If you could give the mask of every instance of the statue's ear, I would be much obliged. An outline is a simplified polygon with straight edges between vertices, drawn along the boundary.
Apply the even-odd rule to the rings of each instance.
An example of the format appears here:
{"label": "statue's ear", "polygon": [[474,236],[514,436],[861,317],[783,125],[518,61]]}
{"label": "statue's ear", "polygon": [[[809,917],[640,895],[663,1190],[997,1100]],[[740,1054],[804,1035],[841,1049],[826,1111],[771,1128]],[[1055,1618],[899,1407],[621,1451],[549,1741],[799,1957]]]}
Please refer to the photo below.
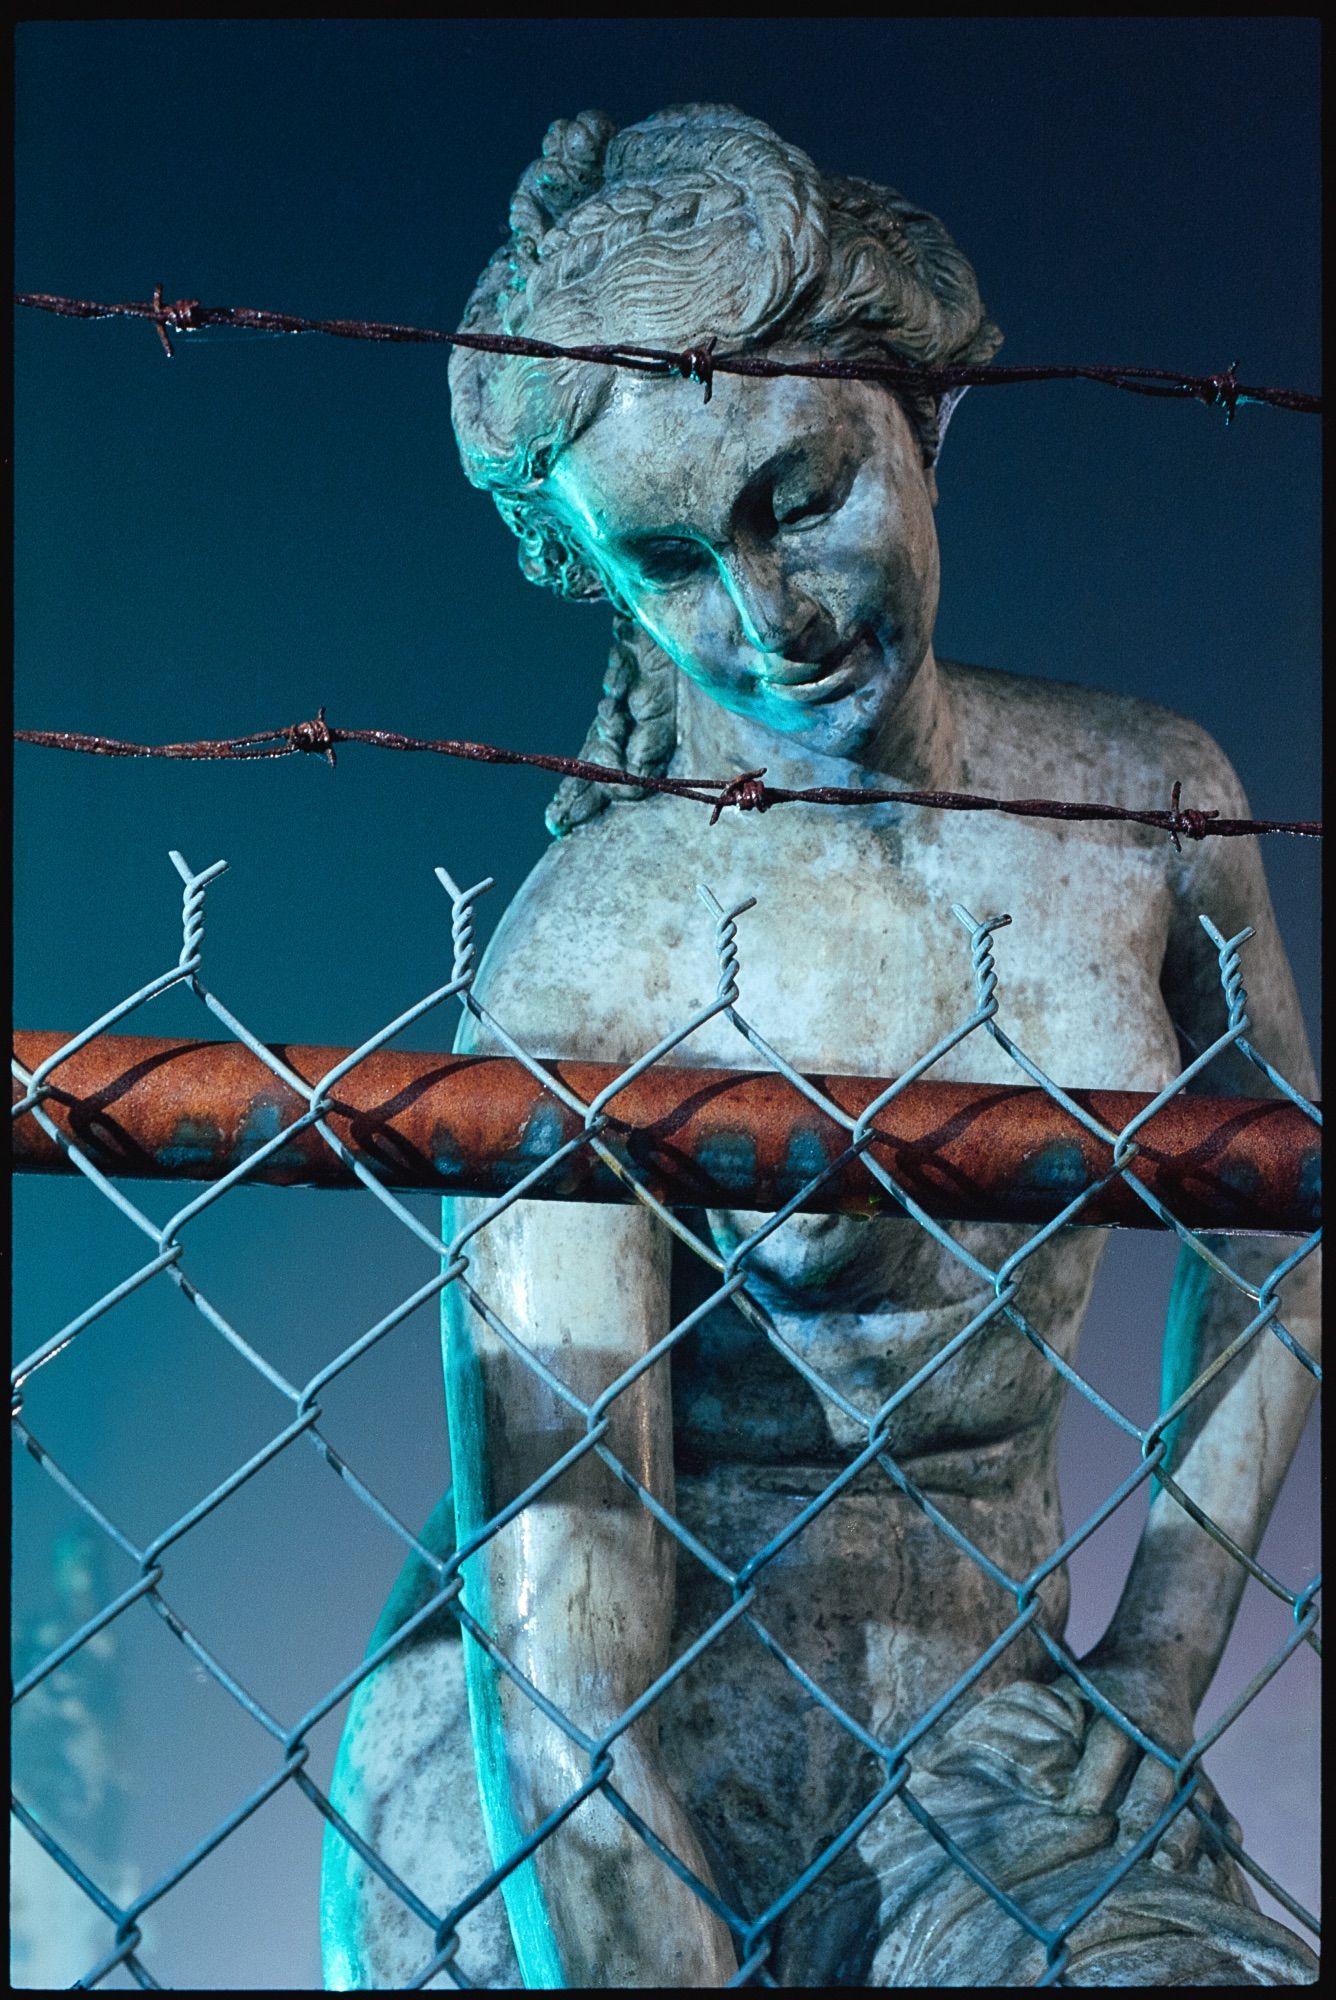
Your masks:
{"label": "statue's ear", "polygon": [[931,503],[934,508],[938,505],[939,493],[935,465],[929,465],[924,468],[925,485]]}

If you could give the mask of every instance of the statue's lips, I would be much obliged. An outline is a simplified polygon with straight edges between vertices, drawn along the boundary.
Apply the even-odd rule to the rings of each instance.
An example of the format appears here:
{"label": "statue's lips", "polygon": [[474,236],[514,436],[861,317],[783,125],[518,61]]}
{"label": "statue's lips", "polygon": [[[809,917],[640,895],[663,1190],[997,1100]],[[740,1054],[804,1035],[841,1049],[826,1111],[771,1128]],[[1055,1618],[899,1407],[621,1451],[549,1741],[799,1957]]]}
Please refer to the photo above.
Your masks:
{"label": "statue's lips", "polygon": [[866,633],[860,628],[841,646],[821,660],[813,662],[780,662],[757,675],[760,685],[768,690],[776,690],[800,700],[817,701],[834,699],[847,691],[849,662],[862,646]]}

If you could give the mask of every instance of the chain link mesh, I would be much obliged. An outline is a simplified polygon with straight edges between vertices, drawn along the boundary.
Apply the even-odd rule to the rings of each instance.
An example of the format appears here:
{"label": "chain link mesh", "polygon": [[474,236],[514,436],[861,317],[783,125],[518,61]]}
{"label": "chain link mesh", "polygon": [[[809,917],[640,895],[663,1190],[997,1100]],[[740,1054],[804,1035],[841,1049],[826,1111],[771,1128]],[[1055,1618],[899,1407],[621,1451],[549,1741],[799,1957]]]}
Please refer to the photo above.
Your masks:
{"label": "chain link mesh", "polygon": [[[1185,1812],[1289,1913],[1315,1933],[1316,1919],[1206,1812],[1200,1760],[1300,1646],[1318,1647],[1319,1577],[1287,1583],[1199,1508],[1168,1470],[1169,1431],[1218,1374],[1254,1343],[1275,1339],[1318,1382],[1318,1363],[1280,1319],[1279,1287],[1318,1247],[1320,1231],[1304,1239],[1258,1285],[1248,1281],[1137,1178],[1138,1138],[1159,1111],[1226,1050],[1235,1050],[1317,1125],[1321,1114],[1252,1046],[1240,954],[1250,930],[1227,938],[1201,917],[1220,963],[1221,1033],[1121,1131],[1107,1130],[1038,1066],[1001,1026],[994,938],[1008,917],[977,918],[960,905],[962,998],[958,1022],[855,1118],[843,1111],[760,1034],[738,1007],[738,923],[752,903],[723,908],[705,889],[719,974],[715,996],[586,1104],[542,1066],[475,997],[474,903],[490,882],[462,891],[443,868],[435,871],[450,899],[453,957],[450,978],[389,1022],[314,1084],[305,1083],[204,985],[201,975],[206,893],[226,864],[195,871],[172,853],[183,887],[183,941],[177,962],[105,1012],[31,1071],[14,1064],[22,1092],[13,1115],[34,1119],[149,1247],[140,1267],[29,1352],[12,1373],[17,1443],[137,1569],[137,1580],[31,1665],[14,1688],[18,1704],[143,1599],[210,1678],[274,1741],[273,1769],[185,1854],[131,1901],[91,1877],[43,1822],[43,1801],[14,1800],[16,1819],[113,1928],[113,1944],[77,1983],[93,1987],[121,1966],[141,1987],[159,1984],[142,1953],[145,1917],[185,1876],[287,1787],[298,1791],[425,1928],[421,1963],[410,1985],[473,1985],[458,1929],[596,1791],[729,1928],[739,1963],[730,1985],[777,1983],[768,1965],[779,1921],[894,1800],[1044,1953],[1039,1984],[1064,1984],[1074,1930]],[[339,1812],[307,1770],[310,1732],[383,1663],[443,1611],[569,1740],[588,1774],[450,1909],[431,1909]],[[668,1849],[618,1790],[617,1749],[624,1734],[731,1627],[741,1624],[823,1712],[876,1760],[881,1782],[859,1811],[765,1909],[735,1909]],[[1028,1631],[1091,1705],[1174,1777],[1174,1793],[1157,1819],[1059,1921],[1041,1922],[980,1866],[914,1793],[911,1752],[1013,1642]],[[302,1440],[435,1581],[427,1602],[295,1720],[272,1715],[197,1636],[164,1595],[174,1549],[269,1464]],[[704,1564],[729,1592],[729,1607],[595,1739],[529,1681],[463,1601],[465,1564],[587,1455],[597,1456],[696,1563]],[[259,1449],[141,1547],[70,1476],[24,1420],[24,1389],[37,1371],[75,1347],[89,1327],[150,1285],[175,1284],[212,1330],[290,1405],[290,1416]],[[903,1734],[884,1740],[857,1721],[788,1653],[758,1615],[758,1578],[866,1469],[872,1466],[1015,1605],[1008,1624]],[[321,1429],[323,1391],[424,1304],[454,1286],[493,1332],[579,1417],[584,1436],[444,1558],[411,1531],[331,1445]],[[1039,1617],[1039,1589],[1129,1498],[1154,1480],[1257,1582],[1290,1608],[1288,1636],[1212,1725],[1180,1754],[1149,1736],[1096,1685]],[[617,1400],[719,1304],[729,1302],[865,1441],[782,1531],[737,1567],[702,1545],[611,1451],[609,1414]],[[1137,1450],[1138,1465],[1099,1506],[1024,1576],[1008,1575],[915,1484],[891,1452],[891,1419],[909,1397],[992,1324],[1005,1320]],[[302,1382],[293,1382],[193,1283],[185,1265],[190,1226],[308,1125],[421,1250],[429,1275],[406,1297]],[[469,1280],[468,1244],[516,1202],[533,1196],[585,1147],[714,1274],[714,1290],[590,1402],[575,1395],[498,1315]],[[61,1062],[172,987],[186,987],[219,1023],[305,1101],[307,1110],[158,1226],[51,1121],[42,1104]],[[582,1121],[581,1131],[443,1244],[346,1146],[325,1118],[338,1080],[413,1024],[452,1004],[465,1010]],[[984,1306],[877,1409],[863,1410],[786,1341],[747,1284],[752,1254],[818,1187],[860,1153],[897,1213],[906,1214],[990,1293]],[[1021,1301],[1027,1261],[1118,1176],[1192,1255],[1244,1300],[1249,1318],[1239,1335],[1145,1429],[1131,1422],[1046,1340]],[[1109,1148],[1108,1169],[994,1269],[969,1252],[895,1181],[870,1150],[877,1114],[953,1049],[973,1036],[991,1037],[1023,1075]],[[845,1149],[726,1255],[655,1198],[601,1136],[615,1095],[721,1015],[750,1050],[749,1066],[773,1070],[842,1134]]]}

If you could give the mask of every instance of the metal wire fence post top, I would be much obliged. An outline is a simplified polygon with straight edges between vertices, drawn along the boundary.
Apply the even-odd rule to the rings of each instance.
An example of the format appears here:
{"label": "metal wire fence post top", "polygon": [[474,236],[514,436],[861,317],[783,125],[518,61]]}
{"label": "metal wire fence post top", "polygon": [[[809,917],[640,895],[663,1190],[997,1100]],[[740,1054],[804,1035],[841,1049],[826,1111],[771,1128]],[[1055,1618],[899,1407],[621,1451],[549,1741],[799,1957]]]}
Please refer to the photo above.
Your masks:
{"label": "metal wire fence post top", "polygon": [[459,889],[444,866],[438,866],[434,872],[452,901],[452,941],[454,954],[452,980],[470,986],[473,976],[474,956],[473,925],[474,903],[494,886],[494,878],[488,877],[467,890]]}
{"label": "metal wire fence post top", "polygon": [[199,873],[192,872],[179,852],[172,850],[168,856],[184,884],[182,923],[183,927],[183,942],[179,964],[182,970],[193,972],[198,968],[204,932],[205,891],[208,885],[226,871],[228,864],[221,860]]}
{"label": "metal wire fence post top", "polygon": [[1229,1025],[1231,1029],[1247,1027],[1246,1011],[1247,995],[1242,983],[1239,954],[1240,946],[1255,935],[1254,927],[1248,926],[1227,941],[1207,915],[1203,914],[1200,919],[1201,926],[1218,952],[1221,978],[1229,1014]]}
{"label": "metal wire fence post top", "polygon": [[703,883],[697,889],[698,896],[716,920],[714,946],[719,968],[719,977],[716,998],[731,1006],[738,998],[737,976],[738,958],[737,939],[737,918],[756,906],[756,896],[748,897],[726,912],[712,891]]}

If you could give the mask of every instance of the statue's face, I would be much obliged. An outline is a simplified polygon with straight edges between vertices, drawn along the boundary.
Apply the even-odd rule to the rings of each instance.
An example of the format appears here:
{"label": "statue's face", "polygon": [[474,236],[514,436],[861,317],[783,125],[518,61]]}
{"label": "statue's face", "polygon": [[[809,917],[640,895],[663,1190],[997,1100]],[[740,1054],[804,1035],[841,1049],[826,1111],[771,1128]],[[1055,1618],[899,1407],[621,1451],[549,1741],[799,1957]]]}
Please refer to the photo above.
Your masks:
{"label": "statue's face", "polygon": [[560,520],[590,557],[614,596],[694,682],[725,707],[831,755],[854,755],[874,740],[914,678],[929,648],[938,600],[939,564],[933,513],[935,487],[903,411],[889,394],[870,384],[830,380],[718,377],[708,406],[694,384],[621,375],[601,416],[557,460],[546,489]]}

